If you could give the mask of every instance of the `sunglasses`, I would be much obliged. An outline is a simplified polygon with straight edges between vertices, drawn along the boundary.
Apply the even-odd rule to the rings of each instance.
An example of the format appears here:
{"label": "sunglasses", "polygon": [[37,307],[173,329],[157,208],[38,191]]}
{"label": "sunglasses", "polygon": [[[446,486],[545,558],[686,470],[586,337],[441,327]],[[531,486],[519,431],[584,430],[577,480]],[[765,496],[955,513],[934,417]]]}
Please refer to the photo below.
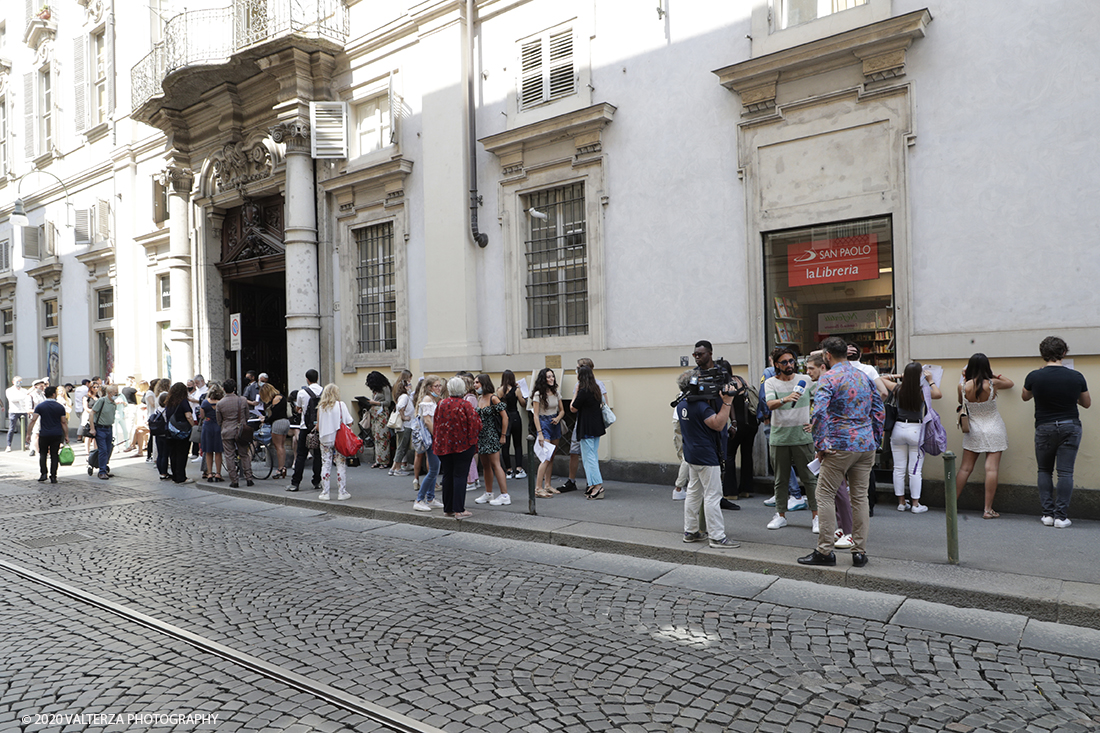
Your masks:
{"label": "sunglasses", "polygon": [[795,360],[791,359],[785,359],[787,360],[783,360],[776,362],[780,365],[790,365],[795,364]]}

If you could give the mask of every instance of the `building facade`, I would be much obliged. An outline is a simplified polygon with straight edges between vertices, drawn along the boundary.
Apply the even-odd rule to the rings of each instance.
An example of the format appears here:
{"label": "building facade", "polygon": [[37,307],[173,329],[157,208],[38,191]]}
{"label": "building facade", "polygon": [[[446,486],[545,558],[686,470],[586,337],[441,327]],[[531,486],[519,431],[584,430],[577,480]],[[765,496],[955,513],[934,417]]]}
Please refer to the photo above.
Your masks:
{"label": "building facade", "polygon": [[[294,389],[311,366],[352,397],[369,371],[529,373],[548,365],[564,367],[568,392],[576,358],[591,357],[621,419],[600,446],[612,476],[658,477],[674,459],[667,406],[693,343],[702,337],[752,380],[777,342],[809,351],[827,334],[862,343],[866,361],[890,372],[915,359],[945,368],[944,421],[953,415],[952,386],[970,353],[983,352],[1019,385],[1038,361],[1037,344],[1052,332],[1068,340],[1076,369],[1100,379],[1097,260],[1089,255],[1094,226],[1083,204],[1097,187],[1096,80],[1100,10],[1082,1],[1034,9],[984,1],[930,5],[903,0],[748,0],[718,3],[528,0],[227,0],[176,7],[168,0],[135,11],[101,0],[57,0],[46,9],[10,7],[1,45],[0,282],[4,381],[15,371],[69,381],[93,374],[234,376],[229,316],[240,313],[242,366],[268,371],[279,386]],[[1001,397],[1011,443],[1001,466],[1001,484],[1034,486],[1030,408],[1011,392]],[[1079,454],[1077,484],[1100,487],[1093,442]],[[8,222],[16,197],[27,207],[28,228]]]}

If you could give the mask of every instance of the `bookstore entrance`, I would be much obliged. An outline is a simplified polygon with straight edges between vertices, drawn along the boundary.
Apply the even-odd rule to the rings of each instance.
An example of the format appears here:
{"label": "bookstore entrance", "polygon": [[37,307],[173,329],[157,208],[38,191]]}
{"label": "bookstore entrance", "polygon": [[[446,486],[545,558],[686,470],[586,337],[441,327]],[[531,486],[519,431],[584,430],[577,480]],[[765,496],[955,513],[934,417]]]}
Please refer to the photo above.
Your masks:
{"label": "bookstore entrance", "polygon": [[763,233],[767,352],[780,345],[796,347],[802,360],[828,336],[837,336],[859,345],[863,362],[872,365],[882,374],[894,373],[896,369],[894,328],[893,243],[891,217],[881,217]]}

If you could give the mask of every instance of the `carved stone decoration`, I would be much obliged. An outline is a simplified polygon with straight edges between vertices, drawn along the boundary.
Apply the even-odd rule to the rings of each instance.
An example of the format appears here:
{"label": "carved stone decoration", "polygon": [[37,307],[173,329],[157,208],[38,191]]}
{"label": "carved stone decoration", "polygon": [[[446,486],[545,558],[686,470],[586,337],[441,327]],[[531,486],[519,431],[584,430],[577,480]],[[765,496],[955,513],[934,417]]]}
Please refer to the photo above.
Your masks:
{"label": "carved stone decoration", "polygon": [[288,152],[310,152],[310,138],[311,132],[308,120],[298,118],[291,121],[279,123],[270,129],[271,139],[276,143],[285,143],[287,148]]}
{"label": "carved stone decoration", "polygon": [[194,176],[193,171],[189,168],[178,166],[169,165],[158,175],[158,183],[167,187],[175,194],[182,195],[186,195],[190,193],[193,183]]}
{"label": "carved stone decoration", "polygon": [[227,210],[221,223],[222,247],[221,257],[217,265],[224,278],[279,271],[284,268],[283,221],[281,210],[284,205],[281,195],[259,199],[245,197],[241,205]]}
{"label": "carved stone decoration", "polygon": [[233,189],[239,189],[250,183],[271,177],[275,161],[271,152],[261,139],[247,143],[233,142],[225,144],[221,150],[211,156],[217,192]]}
{"label": "carved stone decoration", "polygon": [[77,0],[77,4],[84,7],[86,16],[86,22],[92,24],[97,24],[103,19],[105,11],[105,4],[104,0]]}

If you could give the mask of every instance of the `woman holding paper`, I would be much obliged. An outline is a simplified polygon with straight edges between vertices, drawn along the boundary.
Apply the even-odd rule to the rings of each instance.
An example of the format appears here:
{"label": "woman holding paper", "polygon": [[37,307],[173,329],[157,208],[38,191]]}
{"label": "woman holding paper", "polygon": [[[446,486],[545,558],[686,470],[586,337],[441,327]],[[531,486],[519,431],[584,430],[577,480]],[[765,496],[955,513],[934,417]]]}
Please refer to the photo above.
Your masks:
{"label": "woman holding paper", "polygon": [[[524,469],[522,424],[520,416],[520,408],[526,409],[527,402],[512,370],[504,370],[501,377],[501,385],[497,391],[497,396],[505,405],[505,412],[508,418],[508,425],[502,452],[503,465],[506,471],[507,478],[525,479],[527,475]],[[509,444],[514,451],[516,469],[512,469],[509,454]]]}
{"label": "woman holding paper", "polygon": [[963,435],[963,456],[956,479],[957,497],[961,495],[981,453],[985,453],[984,500],[983,519],[994,519],[1000,516],[992,507],[998,484],[1001,453],[1008,448],[1006,426],[998,410],[996,399],[998,390],[1010,389],[1015,385],[1012,380],[993,373],[987,355],[978,352],[970,358],[958,388],[958,397],[969,418],[969,432]]}
{"label": "woman holding paper", "polygon": [[541,459],[536,479],[536,496],[542,498],[550,498],[559,492],[551,487],[552,463],[554,444],[561,436],[560,423],[564,416],[564,405],[560,399],[554,371],[545,367],[538,374],[532,394],[532,406],[537,432],[537,441],[536,452]]}

